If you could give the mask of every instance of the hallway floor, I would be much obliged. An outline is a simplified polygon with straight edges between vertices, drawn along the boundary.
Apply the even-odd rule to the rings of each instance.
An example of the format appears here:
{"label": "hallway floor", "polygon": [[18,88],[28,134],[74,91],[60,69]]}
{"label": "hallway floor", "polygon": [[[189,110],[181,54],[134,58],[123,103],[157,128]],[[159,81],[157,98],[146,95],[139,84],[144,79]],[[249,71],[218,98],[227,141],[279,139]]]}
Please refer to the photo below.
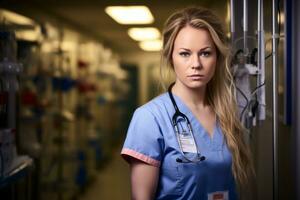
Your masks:
{"label": "hallway floor", "polygon": [[109,164],[102,170],[99,173],[96,178],[95,182],[90,185],[87,189],[85,193],[78,199],[81,200],[130,200],[130,192],[129,167],[127,163],[121,158],[120,153],[120,149],[113,154],[113,157]]}

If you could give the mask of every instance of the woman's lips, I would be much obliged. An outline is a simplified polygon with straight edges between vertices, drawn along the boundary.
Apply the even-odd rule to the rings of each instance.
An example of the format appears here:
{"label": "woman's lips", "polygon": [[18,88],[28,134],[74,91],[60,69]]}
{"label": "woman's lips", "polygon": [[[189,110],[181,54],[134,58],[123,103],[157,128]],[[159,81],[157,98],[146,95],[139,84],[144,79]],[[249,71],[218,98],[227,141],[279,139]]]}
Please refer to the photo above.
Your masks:
{"label": "woman's lips", "polygon": [[204,78],[204,75],[196,74],[192,75],[189,75],[188,77],[194,80],[199,80]]}
{"label": "woman's lips", "polygon": [[205,75],[197,74],[192,74],[194,75],[189,75],[189,77],[199,77],[199,76],[203,77]]}

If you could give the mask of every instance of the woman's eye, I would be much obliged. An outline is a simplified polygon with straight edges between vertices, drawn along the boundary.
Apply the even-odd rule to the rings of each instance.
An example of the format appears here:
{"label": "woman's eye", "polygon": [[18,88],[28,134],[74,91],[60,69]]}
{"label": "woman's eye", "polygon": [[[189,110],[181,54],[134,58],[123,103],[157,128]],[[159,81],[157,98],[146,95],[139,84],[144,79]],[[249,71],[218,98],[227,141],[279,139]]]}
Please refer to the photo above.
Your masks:
{"label": "woman's eye", "polygon": [[180,52],[179,55],[184,57],[188,57],[190,54],[187,52]]}
{"label": "woman's eye", "polygon": [[199,55],[206,57],[210,56],[211,54],[211,52],[207,51],[203,52]]}

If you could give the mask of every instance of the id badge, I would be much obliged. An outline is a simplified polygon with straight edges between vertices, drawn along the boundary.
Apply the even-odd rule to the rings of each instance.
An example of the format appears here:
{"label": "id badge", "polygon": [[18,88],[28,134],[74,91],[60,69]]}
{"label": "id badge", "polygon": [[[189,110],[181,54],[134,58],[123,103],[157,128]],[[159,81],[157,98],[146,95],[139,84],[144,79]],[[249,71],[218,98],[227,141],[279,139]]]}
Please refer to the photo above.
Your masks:
{"label": "id badge", "polygon": [[209,193],[208,196],[208,200],[229,200],[228,193],[228,191],[216,191],[218,192]]}
{"label": "id badge", "polygon": [[192,136],[188,134],[179,134],[179,138],[182,149],[183,152],[188,153],[197,153],[197,150],[195,142]]}

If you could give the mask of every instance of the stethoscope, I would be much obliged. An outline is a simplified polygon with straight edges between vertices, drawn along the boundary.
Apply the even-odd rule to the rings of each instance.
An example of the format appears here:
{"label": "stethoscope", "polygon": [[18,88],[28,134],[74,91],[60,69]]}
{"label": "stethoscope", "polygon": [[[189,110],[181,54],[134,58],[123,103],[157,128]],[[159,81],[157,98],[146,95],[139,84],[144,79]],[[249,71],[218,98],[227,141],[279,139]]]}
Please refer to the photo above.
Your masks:
{"label": "stethoscope", "polygon": [[[183,157],[183,159],[179,158],[176,158],[176,162],[183,163],[188,163],[192,162],[193,163],[197,163],[205,160],[205,156],[203,156],[201,155],[194,137],[194,135],[191,124],[187,116],[180,111],[176,103],[173,95],[171,90],[175,83],[175,82],[171,84],[168,89],[168,93],[174,107],[175,111],[175,112],[172,118],[172,124],[175,130],[175,133],[180,150]],[[197,155],[196,157],[192,159],[188,158],[183,150],[182,144],[181,143],[179,134],[188,134],[186,133],[180,133],[178,126],[179,119],[183,119],[185,121],[188,128],[188,133],[191,136],[196,148]]]}

